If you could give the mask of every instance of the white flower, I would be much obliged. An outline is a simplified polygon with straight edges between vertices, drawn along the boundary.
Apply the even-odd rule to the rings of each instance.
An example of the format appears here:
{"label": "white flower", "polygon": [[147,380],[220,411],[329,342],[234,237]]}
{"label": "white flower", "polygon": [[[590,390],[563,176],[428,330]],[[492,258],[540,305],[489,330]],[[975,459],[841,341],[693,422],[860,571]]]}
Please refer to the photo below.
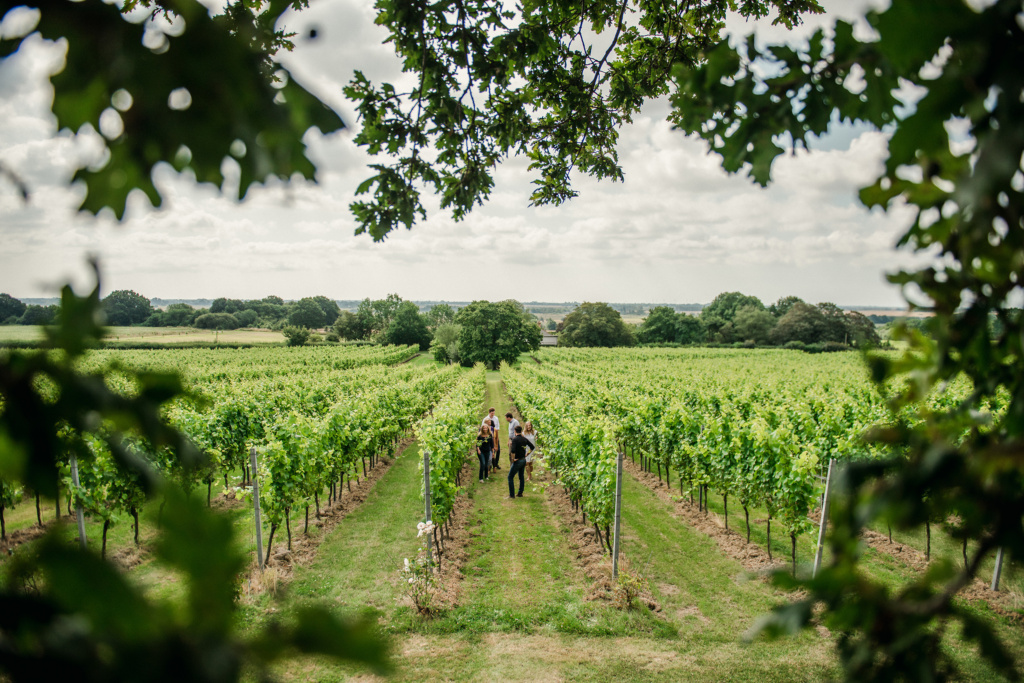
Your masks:
{"label": "white flower", "polygon": [[407,573],[410,569],[410,563],[408,558],[404,558],[404,569]]}
{"label": "white flower", "polygon": [[414,577],[410,577],[408,580],[409,585],[410,584],[414,584],[416,580]]}

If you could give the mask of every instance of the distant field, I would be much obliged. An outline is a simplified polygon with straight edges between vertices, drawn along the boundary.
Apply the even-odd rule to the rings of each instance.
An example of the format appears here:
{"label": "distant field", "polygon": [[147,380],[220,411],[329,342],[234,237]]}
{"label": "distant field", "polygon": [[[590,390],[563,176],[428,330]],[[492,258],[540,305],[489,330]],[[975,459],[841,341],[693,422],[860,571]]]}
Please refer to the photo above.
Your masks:
{"label": "distant field", "polygon": [[[281,332],[262,329],[243,329],[218,332],[187,327],[152,328],[148,327],[110,327],[108,331],[108,340],[117,341],[137,341],[157,343],[198,342],[244,343],[273,342],[283,342],[284,338]],[[32,341],[44,338],[41,326],[0,326],[0,341]]]}

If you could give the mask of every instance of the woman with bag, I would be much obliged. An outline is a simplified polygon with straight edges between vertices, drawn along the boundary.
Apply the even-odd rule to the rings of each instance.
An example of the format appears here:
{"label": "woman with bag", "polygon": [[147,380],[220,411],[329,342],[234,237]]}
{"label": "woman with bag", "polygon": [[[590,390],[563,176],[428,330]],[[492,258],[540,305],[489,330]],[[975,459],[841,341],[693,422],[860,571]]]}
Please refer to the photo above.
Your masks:
{"label": "woman with bag", "polygon": [[489,424],[486,422],[480,426],[476,442],[476,451],[480,465],[479,475],[481,484],[488,478],[491,461],[491,452],[493,444],[493,440]]}
{"label": "woman with bag", "polygon": [[[536,445],[537,435],[531,421],[526,421],[523,431],[523,435],[530,443],[535,450]],[[531,449],[531,452],[527,455],[526,460],[525,472],[528,480],[532,481],[533,462],[536,455],[536,451]]]}

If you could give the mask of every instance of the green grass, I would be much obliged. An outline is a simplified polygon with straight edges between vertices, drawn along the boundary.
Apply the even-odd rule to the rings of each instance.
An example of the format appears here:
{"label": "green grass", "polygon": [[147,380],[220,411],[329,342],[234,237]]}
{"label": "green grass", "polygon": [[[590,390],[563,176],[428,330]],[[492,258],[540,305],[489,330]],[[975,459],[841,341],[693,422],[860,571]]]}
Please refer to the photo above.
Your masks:
{"label": "green grass", "polygon": [[[918,576],[916,570],[898,557],[869,548],[865,552],[861,564],[862,570],[892,591],[896,591]],[[944,645],[962,671],[965,680],[999,680],[998,676],[979,655],[975,645],[963,640],[954,628],[944,639]],[[1003,642],[1020,663],[1024,663],[1024,636],[1017,622],[994,612],[986,604],[961,602],[966,609],[990,622]],[[799,537],[797,545],[798,576],[810,576],[817,539],[816,532]],[[960,546],[955,542],[940,534],[937,527],[932,527],[933,559],[945,558],[959,563]],[[778,524],[773,524],[771,546],[776,561],[788,565],[791,551],[790,538]],[[750,508],[751,542],[763,548],[767,547],[766,525],[761,520],[767,519],[767,511],[757,508]],[[654,494],[644,485],[629,477],[624,488],[624,520],[633,515],[635,506],[647,507],[649,503],[642,497],[627,504],[626,491],[638,486],[654,498]],[[733,497],[729,500],[729,527],[741,535],[746,533],[743,509]],[[710,513],[724,520],[723,498],[712,491],[708,501]],[[664,557],[669,550],[664,548],[654,553],[652,557]],[[1012,586],[1019,576],[1017,572],[1005,586]],[[673,478],[671,487],[678,494],[678,481]],[[822,562],[828,562],[827,548]],[[781,646],[787,641],[783,640],[773,644]],[[913,536],[907,539],[916,547]],[[633,553],[627,545],[625,552]],[[706,543],[714,544],[709,538]]]}
{"label": "green grass", "polygon": [[419,447],[416,443],[405,450],[370,492],[364,502],[337,525],[323,541],[313,562],[296,569],[293,580],[279,602],[284,606],[310,599],[327,601],[338,606],[342,612],[361,611],[368,608],[379,612],[386,623],[396,613],[396,604],[403,594],[402,583],[399,574],[405,557],[413,558],[423,543],[416,538],[416,524],[423,519],[423,504],[420,496]]}

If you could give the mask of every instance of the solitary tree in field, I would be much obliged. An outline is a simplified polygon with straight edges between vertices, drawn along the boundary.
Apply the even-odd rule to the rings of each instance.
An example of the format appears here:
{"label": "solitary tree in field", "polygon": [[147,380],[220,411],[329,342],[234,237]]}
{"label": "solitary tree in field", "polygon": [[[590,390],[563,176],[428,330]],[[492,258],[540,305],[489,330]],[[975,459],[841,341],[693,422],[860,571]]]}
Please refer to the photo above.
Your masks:
{"label": "solitary tree in field", "polygon": [[476,301],[459,310],[455,321],[461,328],[458,347],[462,365],[470,365],[480,362],[491,368],[497,368],[501,362],[514,363],[521,354],[539,348],[541,332],[520,303],[510,300],[497,302]]}
{"label": "solitary tree in field", "polygon": [[114,326],[126,326],[139,324],[147,320],[154,311],[149,299],[131,290],[117,290],[108,295],[102,302],[107,324]]}
{"label": "solitary tree in field", "polygon": [[611,347],[636,345],[636,339],[632,331],[624,322],[618,312],[605,303],[588,303],[580,305],[563,320],[562,332],[559,338],[559,345],[568,346]]}
{"label": "solitary tree in field", "polygon": [[312,298],[307,297],[299,300],[294,306],[288,318],[290,325],[310,329],[318,329],[324,326],[325,322],[325,316],[321,307],[317,301]]}

